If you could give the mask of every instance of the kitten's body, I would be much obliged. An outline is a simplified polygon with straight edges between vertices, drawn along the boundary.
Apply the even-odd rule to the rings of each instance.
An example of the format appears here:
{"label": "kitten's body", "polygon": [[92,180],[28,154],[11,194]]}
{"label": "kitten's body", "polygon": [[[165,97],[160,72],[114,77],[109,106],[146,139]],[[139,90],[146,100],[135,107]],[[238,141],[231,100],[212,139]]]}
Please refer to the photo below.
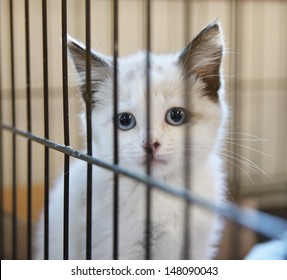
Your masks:
{"label": "kitten's body", "polygon": [[[212,202],[221,203],[224,199],[224,174],[218,152],[226,111],[222,94],[222,82],[219,77],[222,49],[222,42],[218,24],[213,24],[202,31],[187,48],[178,54],[170,55],[151,55],[151,120],[150,144],[146,144],[146,53],[139,53],[130,57],[119,59],[119,104],[118,113],[127,112],[132,114],[136,121],[135,126],[127,130],[119,129],[119,164],[137,172],[145,172],[146,152],[151,153],[152,175],[157,179],[168,183],[176,188],[181,188],[185,185],[186,151],[189,150],[189,167],[191,192]],[[184,219],[185,201],[153,188],[151,203],[151,259],[183,259],[185,223]],[[120,175],[119,186],[119,259],[144,259],[145,253],[146,185]],[[112,63],[110,59],[93,53],[92,66],[93,108],[92,119],[94,156],[113,163],[113,86]],[[109,171],[93,166],[92,257],[96,259],[113,259],[113,174]],[[78,160],[72,164],[70,171],[70,218],[69,253],[71,259],[84,259],[86,244],[86,163]],[[215,254],[214,246],[218,241],[221,224],[218,216],[194,205],[190,206],[190,257],[196,259],[210,258]],[[59,179],[50,196],[50,232],[49,236],[50,258],[61,259],[63,250],[63,179]],[[83,48],[74,42],[70,42],[69,48],[82,82],[80,86],[84,89],[85,52]],[[187,120],[180,125],[168,124],[167,116],[170,108],[184,108]],[[38,226],[36,241],[36,258],[43,258],[43,216]],[[190,142],[185,146],[185,132],[189,131]],[[190,95],[190,105],[186,104],[186,92]]]}

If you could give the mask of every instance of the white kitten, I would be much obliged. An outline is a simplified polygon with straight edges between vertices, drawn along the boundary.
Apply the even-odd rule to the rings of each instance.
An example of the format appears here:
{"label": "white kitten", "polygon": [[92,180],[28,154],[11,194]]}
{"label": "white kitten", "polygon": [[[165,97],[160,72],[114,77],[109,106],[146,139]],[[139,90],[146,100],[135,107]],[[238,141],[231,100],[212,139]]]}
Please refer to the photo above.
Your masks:
{"label": "white kitten", "polygon": [[[119,115],[115,118],[119,136],[119,159],[121,166],[139,172],[145,172],[146,152],[150,155],[152,174],[156,179],[167,182],[177,188],[184,188],[185,151],[189,150],[190,186],[192,193],[215,203],[221,203],[224,199],[225,182],[222,162],[218,155],[226,113],[223,95],[223,83],[220,72],[223,48],[222,36],[218,23],[214,23],[203,29],[188,46],[176,54],[160,55],[150,54],[151,66],[150,72],[151,82],[151,142],[146,144],[146,54],[141,52],[131,56],[119,59],[119,84]],[[113,163],[113,59],[92,51],[92,82],[93,100],[92,120],[94,157]],[[151,259],[182,259],[184,250],[184,221],[185,201],[154,189],[152,191]],[[120,175],[119,187],[119,259],[145,259],[145,221],[146,185]],[[112,172],[93,166],[92,257],[96,259],[113,259],[113,176]],[[70,170],[70,215],[69,254],[71,259],[84,259],[86,239],[86,163],[75,159]],[[213,247],[218,243],[222,226],[219,216],[192,204],[190,208],[190,256],[194,259],[203,259],[212,258],[217,250]],[[50,214],[49,255],[51,259],[61,259],[63,250],[63,178],[60,178],[51,192],[49,208]],[[79,43],[72,40],[68,43],[70,56],[73,60],[79,75],[80,89],[85,100],[85,62],[86,58],[85,47]],[[35,259],[43,258],[44,233],[43,215],[37,227]],[[190,133],[190,143],[184,144],[186,130]],[[191,102],[187,105],[185,93],[189,94]]]}

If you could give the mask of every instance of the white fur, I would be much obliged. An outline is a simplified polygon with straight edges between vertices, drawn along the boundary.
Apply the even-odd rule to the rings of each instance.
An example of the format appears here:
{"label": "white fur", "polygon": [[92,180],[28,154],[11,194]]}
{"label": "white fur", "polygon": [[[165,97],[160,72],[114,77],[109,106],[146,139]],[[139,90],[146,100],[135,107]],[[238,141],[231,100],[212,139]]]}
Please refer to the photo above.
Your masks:
{"label": "white fur", "polygon": [[[222,162],[218,154],[226,116],[226,108],[223,98],[223,85],[219,94],[219,102],[215,102],[207,96],[203,96],[203,82],[194,78],[190,84],[191,104],[186,108],[184,79],[178,61],[179,54],[169,55],[157,55],[151,54],[151,138],[160,142],[159,156],[166,161],[168,165],[152,166],[152,174],[156,179],[167,182],[177,188],[182,188],[184,184],[185,154],[184,136],[188,125],[191,139],[190,148],[190,182],[191,192],[215,203],[221,203],[224,199],[225,181]],[[119,157],[121,166],[139,172],[145,172],[144,162],[146,155],[142,145],[146,138],[146,77],[145,71],[146,55],[142,52],[119,60],[119,112],[130,112],[136,117],[137,125],[129,131],[119,130]],[[119,259],[145,259],[145,205],[146,185],[120,175],[119,191]],[[184,217],[185,201],[154,189],[152,189],[152,259],[181,259],[183,255]],[[113,213],[113,173],[93,165],[93,193],[92,202],[93,206],[92,257],[96,259],[112,259]],[[70,168],[70,212],[69,251],[71,259],[85,259],[86,201],[86,163],[75,159]],[[96,94],[98,102],[93,110],[92,116],[94,156],[109,162],[113,162],[113,108],[112,104],[113,78],[111,77],[101,84]],[[191,218],[189,231],[191,238],[190,257],[194,259],[205,259],[212,258],[216,251],[215,247],[218,242],[222,225],[218,216],[192,204],[190,208]],[[61,259],[63,248],[63,178],[60,178],[51,192],[49,209],[50,213],[49,253],[50,259]],[[166,123],[165,114],[171,107],[183,107],[193,112],[194,117],[189,123],[174,127]],[[43,215],[37,227],[35,259],[43,259]]]}

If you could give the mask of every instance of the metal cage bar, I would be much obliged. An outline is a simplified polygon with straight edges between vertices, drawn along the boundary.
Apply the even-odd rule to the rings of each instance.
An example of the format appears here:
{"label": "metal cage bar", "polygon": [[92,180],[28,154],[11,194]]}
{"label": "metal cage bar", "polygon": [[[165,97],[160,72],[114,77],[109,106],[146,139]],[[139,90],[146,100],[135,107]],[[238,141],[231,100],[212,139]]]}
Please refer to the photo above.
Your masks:
{"label": "metal cage bar", "polygon": [[[241,84],[240,80],[238,79],[237,74],[239,71],[239,63],[237,55],[232,56],[230,61],[232,74],[234,77],[231,83],[231,105],[233,109],[233,117],[231,126],[235,128],[238,123],[240,123],[241,99],[239,95]],[[231,34],[233,34],[232,42],[233,44],[232,48],[236,54],[239,48],[239,40],[240,22],[242,17],[241,12],[241,8],[238,0],[230,2],[230,10]],[[238,172],[236,168],[237,164],[235,158],[231,161],[233,161],[232,167],[232,180],[230,183],[230,187],[235,201],[238,201],[240,193],[239,186],[240,184],[239,179]],[[238,240],[239,236],[238,233],[239,228],[237,224],[232,225],[232,237],[230,241],[230,253],[231,258],[238,259]],[[234,154],[239,154],[239,147],[236,145],[232,145],[230,148]],[[232,137],[236,138],[235,132],[232,132]]]}
{"label": "metal cage bar", "polygon": [[[61,5],[62,3],[61,11],[62,9],[62,72],[63,94],[63,114],[64,136],[64,143],[66,146],[70,146],[70,140],[69,117],[69,110],[68,87],[68,63],[67,58],[68,60],[67,53],[67,0],[62,0]],[[63,257],[65,260],[69,259],[69,193],[70,159],[69,155],[64,155],[64,213],[63,211],[64,221],[63,238],[64,242],[63,251]]]}
{"label": "metal cage bar", "polygon": [[[285,179],[287,183],[287,157],[286,159],[287,153],[287,143],[286,145],[282,145],[282,143],[286,142],[287,136],[287,126],[285,125],[281,127],[280,126],[282,119],[282,110],[280,110],[280,105],[283,107],[285,112],[287,111],[287,94],[285,94],[282,99],[282,104],[281,101],[277,112],[277,122],[276,124],[278,132],[281,128],[283,131],[282,136],[282,138],[278,137],[276,145],[277,149],[276,154],[279,158],[283,157],[283,170],[285,170],[285,174],[283,175]],[[287,9],[287,1],[283,1],[285,6],[281,9],[279,17],[280,17],[280,21],[284,22],[284,19],[286,19]],[[287,28],[286,24],[282,26],[282,30],[277,29],[279,34],[278,39],[278,45],[282,44],[281,40],[281,35],[283,34],[287,34]],[[285,73],[285,90],[287,93],[287,73]],[[287,47],[287,35],[283,40],[283,45],[284,43]],[[277,168],[280,168],[280,161],[278,161],[277,166]],[[285,155],[285,159],[284,161],[284,157]],[[286,190],[287,192],[287,187]]]}
{"label": "metal cage bar", "polygon": [[[114,164],[117,165],[119,164],[118,145],[118,130],[117,126],[118,104],[118,49],[119,41],[118,34],[119,30],[118,26],[119,22],[118,11],[118,0],[114,0],[113,3],[113,61],[114,73],[113,86],[114,120],[114,131],[113,129],[114,137]],[[113,220],[113,258],[116,260],[119,256],[119,251],[118,246],[119,240],[118,236],[119,232],[119,178],[117,173],[114,173],[114,196],[113,201],[114,199]]]}
{"label": "metal cage bar", "polygon": [[[4,200],[4,181],[3,177],[4,175],[3,168],[4,170],[3,159],[4,159],[3,152],[3,143],[4,145],[3,136],[3,131],[1,127],[0,129],[0,206],[1,204],[0,211],[0,259],[4,259],[4,212],[3,208]],[[2,81],[2,48],[0,43],[0,122],[2,125],[3,119],[3,113],[2,109],[3,105],[2,102],[3,102]],[[2,18],[0,13],[0,23]],[[0,42],[1,40],[1,34],[0,36]],[[1,8],[1,4],[0,2],[0,6]],[[1,24],[0,27],[1,29]]]}
{"label": "metal cage bar", "polygon": [[[189,159],[191,155],[191,151],[188,144],[192,140],[190,134],[191,129],[187,125],[184,135],[183,144],[185,148],[184,150],[185,156],[183,160],[185,168],[184,173],[184,180],[185,188],[187,192],[191,192],[192,188],[190,180],[192,175],[192,171]],[[183,245],[183,259],[193,259],[191,254],[190,249],[192,242],[190,234],[191,218],[190,212],[192,205],[191,206],[187,199],[185,202],[184,219]],[[184,22],[185,22],[184,26],[185,30],[184,31],[185,43],[188,43],[190,40],[190,24],[191,4],[192,2],[188,0],[185,0],[184,6]],[[188,82],[186,79],[184,83],[185,104],[187,104],[187,107],[193,109],[191,105],[191,98],[189,92],[188,86]]]}
{"label": "metal cage bar", "polygon": [[[90,0],[85,0],[85,15],[86,19],[85,23],[86,41],[86,97],[87,95],[85,106],[86,104],[86,120],[87,152],[88,155],[92,155],[92,148],[93,150],[92,143],[92,100],[91,77],[91,31],[90,27],[91,23],[90,10],[91,7]],[[86,259],[92,259],[92,174],[92,165],[88,163],[87,168],[87,214],[86,251]]]}
{"label": "metal cage bar", "polygon": [[[26,62],[26,103],[27,117],[26,115],[27,121],[27,131],[30,132],[32,131],[32,126],[31,103],[31,76],[30,53],[30,27],[29,0],[25,0],[25,40]],[[27,146],[27,258],[32,260],[32,200],[32,141],[28,139]]]}
{"label": "metal cage bar", "polygon": [[[151,103],[150,99],[151,93],[150,94],[151,86],[151,73],[150,75],[151,63],[150,55],[151,49],[151,28],[152,24],[151,12],[152,6],[150,0],[146,0],[146,27],[145,25],[146,30],[146,128],[146,145],[152,145],[150,132],[151,126]],[[146,193],[146,241],[145,239],[146,252],[145,259],[150,260],[152,256],[152,248],[151,244],[152,234],[151,227],[152,229],[152,218],[151,220],[152,212],[152,185],[147,184]],[[146,165],[146,173],[149,177],[152,173],[152,171],[149,154],[147,153],[146,158],[147,156]]]}
{"label": "metal cage bar", "polygon": [[[284,171],[285,169],[284,176],[287,183],[287,145],[286,143],[283,147],[283,153],[282,151],[283,159],[285,155],[284,166]],[[281,18],[284,19],[286,19],[285,14],[286,16],[287,10],[287,1],[285,1],[285,6],[282,10]],[[282,143],[284,143],[286,141],[287,137],[287,128],[286,124],[283,128],[284,132],[282,137],[283,139]],[[286,109],[284,110],[286,113],[287,109],[287,94],[285,94],[283,100],[284,108]],[[283,30],[283,34],[287,34],[287,26],[285,25],[284,24]],[[286,73],[285,87],[286,93],[287,91],[287,80],[286,75],[287,77],[287,73]],[[285,46],[287,46],[287,35],[285,38]],[[286,190],[287,192],[287,187]]]}
{"label": "metal cage bar", "polygon": [[[12,136],[12,215],[13,219],[12,226],[12,238],[13,258],[16,259],[17,257],[17,178],[16,161],[17,153],[16,136],[14,133]],[[16,92],[15,87],[15,65],[14,42],[14,13],[13,0],[10,0],[9,4],[10,18],[10,40],[11,54],[10,58],[11,62],[11,100],[12,126],[16,128],[16,106],[15,101],[16,103],[15,96]]]}
{"label": "metal cage bar", "polygon": [[[48,37],[47,30],[48,32],[47,11],[47,0],[42,0],[42,30],[43,52],[43,79],[44,83],[43,86],[44,92],[43,90],[44,106],[44,137],[49,140],[49,88],[48,65]],[[49,259],[49,195],[50,175],[50,170],[49,166],[50,158],[49,148],[45,146],[44,155],[44,259]]]}

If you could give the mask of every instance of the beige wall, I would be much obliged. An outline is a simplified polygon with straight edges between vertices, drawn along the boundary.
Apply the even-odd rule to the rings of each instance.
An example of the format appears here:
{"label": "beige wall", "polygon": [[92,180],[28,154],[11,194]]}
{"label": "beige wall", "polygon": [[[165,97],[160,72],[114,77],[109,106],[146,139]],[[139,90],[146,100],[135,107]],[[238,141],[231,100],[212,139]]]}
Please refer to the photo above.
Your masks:
{"label": "beige wall", "polygon": [[[286,91],[287,59],[286,55],[287,43],[287,6],[286,1],[238,1],[237,7],[238,15],[238,28],[235,30],[235,1],[221,0],[199,1],[190,1],[190,40],[202,27],[218,18],[224,30],[226,45],[225,69],[227,98],[230,102],[231,109],[236,108],[236,125],[229,130],[247,134],[231,134],[230,137],[243,138],[248,140],[238,140],[237,151],[239,153],[236,171],[230,166],[230,174],[239,178],[242,189],[247,192],[266,186],[276,190],[282,188],[281,184],[286,177],[287,135],[285,125],[287,102]],[[63,143],[62,107],[61,40],[61,0],[48,0],[48,30],[50,114],[51,139]],[[184,1],[178,0],[153,0],[152,5],[152,51],[157,52],[177,51],[186,44],[185,32]],[[31,70],[33,132],[43,137],[43,93],[41,0],[30,0]],[[126,55],[145,48],[145,17],[144,0],[121,0],[119,19],[119,55]],[[15,78],[16,86],[17,126],[26,130],[25,54],[24,1],[14,0]],[[92,0],[91,12],[92,18],[92,47],[107,54],[112,54],[112,2],[108,0]],[[1,20],[1,70],[3,102],[3,118],[6,123],[11,123],[11,106],[10,93],[11,77],[10,73],[9,14],[9,0],[0,0]],[[68,33],[85,42],[84,0],[68,0]],[[77,117],[79,110],[79,98],[72,88],[69,93],[70,97],[72,147],[81,147]],[[17,168],[17,182],[19,186],[26,186],[26,139],[17,138],[18,153]],[[33,179],[36,186],[43,183],[43,147],[33,144]],[[7,186],[11,185],[11,135],[5,131],[4,152],[4,181]],[[51,180],[54,180],[63,168],[63,156],[51,150]],[[256,164],[273,179],[275,184],[253,165]],[[286,197],[276,197],[276,202],[286,203]],[[259,141],[249,133],[265,141]],[[230,149],[234,150],[235,145],[231,145]],[[228,160],[235,155],[231,153]],[[70,78],[69,84],[73,84]]]}

